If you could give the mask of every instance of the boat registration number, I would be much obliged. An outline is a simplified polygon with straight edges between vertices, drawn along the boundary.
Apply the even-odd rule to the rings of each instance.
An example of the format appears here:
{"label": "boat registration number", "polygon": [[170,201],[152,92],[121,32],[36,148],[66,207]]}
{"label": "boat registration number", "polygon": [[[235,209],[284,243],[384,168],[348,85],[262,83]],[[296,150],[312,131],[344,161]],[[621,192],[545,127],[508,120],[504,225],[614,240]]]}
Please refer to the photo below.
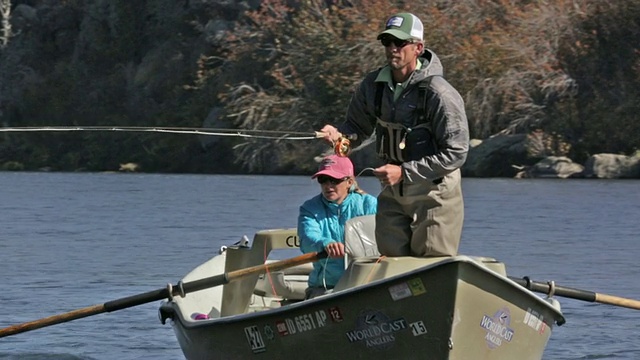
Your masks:
{"label": "boat registration number", "polygon": [[276,322],[276,327],[282,336],[304,332],[317,329],[326,325],[327,319],[327,313],[323,310],[319,310],[312,313],[303,314],[292,318],[287,318],[281,321]]}

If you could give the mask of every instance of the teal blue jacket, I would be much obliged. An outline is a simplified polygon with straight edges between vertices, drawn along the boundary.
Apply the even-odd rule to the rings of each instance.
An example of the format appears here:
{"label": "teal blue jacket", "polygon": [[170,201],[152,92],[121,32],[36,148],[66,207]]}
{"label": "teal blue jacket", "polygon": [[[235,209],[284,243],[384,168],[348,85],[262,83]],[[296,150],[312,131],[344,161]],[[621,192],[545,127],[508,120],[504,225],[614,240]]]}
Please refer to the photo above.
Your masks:
{"label": "teal blue jacket", "polygon": [[[340,205],[328,201],[320,194],[304,202],[300,208],[298,220],[298,235],[300,239],[300,248],[303,253],[320,252],[331,242],[339,242],[344,243],[344,227],[347,220],[358,216],[376,214],[377,200],[373,195],[351,192]],[[322,287],[333,288],[345,271],[345,260],[341,258],[326,258],[313,263],[314,268],[309,276],[308,285],[312,287]]]}

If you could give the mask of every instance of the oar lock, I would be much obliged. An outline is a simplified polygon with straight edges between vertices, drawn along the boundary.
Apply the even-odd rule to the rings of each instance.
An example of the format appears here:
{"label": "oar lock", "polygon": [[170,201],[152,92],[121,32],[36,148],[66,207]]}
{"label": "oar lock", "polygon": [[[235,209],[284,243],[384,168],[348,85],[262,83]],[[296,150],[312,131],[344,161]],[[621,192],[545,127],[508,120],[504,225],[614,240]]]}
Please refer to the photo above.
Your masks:
{"label": "oar lock", "polygon": [[[547,297],[550,298],[554,296],[555,294],[556,288],[555,281],[551,280],[552,281],[547,281],[548,288]],[[530,278],[529,276],[524,276],[523,279],[525,282],[524,287],[530,290],[533,290],[533,282]],[[539,291],[537,292],[541,292],[543,291]]]}
{"label": "oar lock", "polygon": [[547,282],[547,283],[549,286],[549,290],[547,294],[547,297],[550,298],[554,296],[556,288],[555,286],[555,282],[552,280],[550,281]]}
{"label": "oar lock", "polygon": [[[178,295],[183,298],[186,296],[185,290],[184,289],[182,280],[180,280],[177,284],[177,290],[179,290],[177,294]],[[167,286],[167,290],[168,294],[167,297],[169,301],[172,301],[174,297],[174,292],[172,283],[168,283]]]}

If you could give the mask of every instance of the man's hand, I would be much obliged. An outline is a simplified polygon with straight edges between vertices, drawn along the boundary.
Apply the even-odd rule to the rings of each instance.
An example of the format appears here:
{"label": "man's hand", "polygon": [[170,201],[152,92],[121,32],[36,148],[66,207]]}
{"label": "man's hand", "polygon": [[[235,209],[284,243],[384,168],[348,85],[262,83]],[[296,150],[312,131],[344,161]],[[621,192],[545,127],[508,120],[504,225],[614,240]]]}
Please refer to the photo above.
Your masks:
{"label": "man's hand", "polygon": [[344,244],[337,242],[332,242],[325,247],[325,250],[329,257],[334,258],[344,257],[345,253],[344,246]]}
{"label": "man's hand", "polygon": [[337,128],[331,125],[325,125],[319,132],[322,136],[322,138],[330,144],[334,144],[337,141],[342,137],[342,135],[337,129]]}
{"label": "man's hand", "polygon": [[401,166],[397,165],[390,164],[386,164],[373,170],[374,175],[378,178],[382,185],[390,185],[392,186],[401,182],[402,178],[402,170]]}

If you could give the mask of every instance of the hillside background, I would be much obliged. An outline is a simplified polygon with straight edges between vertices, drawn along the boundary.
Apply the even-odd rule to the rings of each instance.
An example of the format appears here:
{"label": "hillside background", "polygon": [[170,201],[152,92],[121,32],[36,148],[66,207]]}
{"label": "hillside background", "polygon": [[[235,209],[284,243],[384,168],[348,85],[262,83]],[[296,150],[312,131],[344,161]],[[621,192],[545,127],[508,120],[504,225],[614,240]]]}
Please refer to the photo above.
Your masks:
{"label": "hillside background", "polygon": [[[367,72],[384,65],[383,47],[374,39],[389,15],[401,9],[413,12],[424,21],[426,46],[442,57],[446,77],[465,98],[472,139],[519,135],[526,139],[527,158],[514,165],[528,166],[547,156],[565,156],[579,163],[598,153],[633,155],[640,147],[640,1],[564,0],[533,1],[481,0],[400,1],[262,0],[241,1],[173,0],[0,0],[0,127],[47,126],[168,126],[313,132],[327,123],[340,124],[353,89]],[[80,132],[66,133],[39,132],[35,133],[0,132],[0,170],[116,171],[122,163],[136,163],[143,172],[307,174],[317,167],[314,158],[328,149],[320,140],[295,141],[142,133]],[[377,162],[368,148],[353,153],[358,168]]]}

